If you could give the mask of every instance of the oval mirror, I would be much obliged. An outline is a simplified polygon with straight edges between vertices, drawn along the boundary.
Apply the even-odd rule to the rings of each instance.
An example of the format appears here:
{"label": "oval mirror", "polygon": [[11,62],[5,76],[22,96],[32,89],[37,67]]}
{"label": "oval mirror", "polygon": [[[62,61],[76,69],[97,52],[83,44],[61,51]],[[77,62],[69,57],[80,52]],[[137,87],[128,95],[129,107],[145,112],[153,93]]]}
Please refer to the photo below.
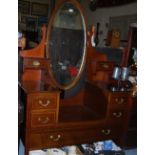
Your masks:
{"label": "oval mirror", "polygon": [[86,51],[86,26],[83,14],[79,4],[75,1],[71,0],[67,1],[65,0],[65,1],[59,4],[56,8],[53,15],[50,20],[49,23],[47,34],[47,56],[50,60],[52,77],[53,77],[53,80],[58,87],[62,89],[69,89],[73,87],[77,82],[79,79],[84,67]]}

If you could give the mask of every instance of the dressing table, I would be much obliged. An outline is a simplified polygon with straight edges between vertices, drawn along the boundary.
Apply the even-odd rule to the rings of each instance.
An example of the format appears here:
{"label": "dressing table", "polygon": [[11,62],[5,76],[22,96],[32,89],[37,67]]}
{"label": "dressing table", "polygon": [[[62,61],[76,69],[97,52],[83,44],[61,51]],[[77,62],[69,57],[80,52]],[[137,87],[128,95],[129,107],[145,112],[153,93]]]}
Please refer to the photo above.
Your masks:
{"label": "dressing table", "polygon": [[130,110],[132,106],[132,102],[130,99],[131,92],[120,92],[114,93],[108,90],[107,86],[109,77],[113,68],[112,64],[108,62],[105,55],[97,53],[96,52],[91,45],[90,38],[87,34],[88,30],[87,29],[86,18],[80,4],[74,0],[59,0],[51,17],[48,25],[47,32],[45,25],[42,29],[42,39],[39,45],[33,49],[20,51],[20,55],[23,59],[23,69],[21,85],[22,92],[21,99],[25,106],[24,135],[23,140],[25,147],[25,155],[28,155],[29,150],[41,149],[93,142],[101,140],[112,139],[122,147],[124,140],[130,116]]}

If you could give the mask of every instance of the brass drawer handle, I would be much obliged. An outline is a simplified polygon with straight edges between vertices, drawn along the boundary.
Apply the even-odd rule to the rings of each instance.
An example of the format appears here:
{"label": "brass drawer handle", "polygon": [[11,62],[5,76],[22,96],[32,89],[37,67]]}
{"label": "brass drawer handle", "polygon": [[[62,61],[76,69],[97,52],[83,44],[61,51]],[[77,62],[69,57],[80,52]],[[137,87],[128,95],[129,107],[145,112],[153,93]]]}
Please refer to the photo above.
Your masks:
{"label": "brass drawer handle", "polygon": [[100,131],[106,135],[108,135],[112,132],[111,131],[110,129],[104,130],[106,129],[103,129]]}
{"label": "brass drawer handle", "polygon": [[49,122],[49,118],[47,116],[43,121],[39,116],[38,121],[41,122],[43,124],[47,124]]}
{"label": "brass drawer handle", "polygon": [[120,98],[120,101],[119,98],[115,98],[115,100],[117,103],[118,104],[123,104],[125,100],[124,98]]}
{"label": "brass drawer handle", "polygon": [[32,63],[33,66],[36,67],[40,66],[40,62],[36,60],[35,59]]}
{"label": "brass drawer handle", "polygon": [[52,102],[49,100],[47,100],[46,103],[48,105]]}
{"label": "brass drawer handle", "polygon": [[45,101],[47,102],[45,103],[44,104],[42,100],[39,100],[38,102],[41,106],[46,107],[52,102],[49,100]]}
{"label": "brass drawer handle", "polygon": [[113,115],[114,116],[118,118],[122,116],[122,112],[114,112]]}
{"label": "brass drawer handle", "polygon": [[55,137],[52,135],[51,134],[50,139],[56,142],[57,140],[58,142],[61,137],[60,133],[59,135],[58,133],[57,137]]}

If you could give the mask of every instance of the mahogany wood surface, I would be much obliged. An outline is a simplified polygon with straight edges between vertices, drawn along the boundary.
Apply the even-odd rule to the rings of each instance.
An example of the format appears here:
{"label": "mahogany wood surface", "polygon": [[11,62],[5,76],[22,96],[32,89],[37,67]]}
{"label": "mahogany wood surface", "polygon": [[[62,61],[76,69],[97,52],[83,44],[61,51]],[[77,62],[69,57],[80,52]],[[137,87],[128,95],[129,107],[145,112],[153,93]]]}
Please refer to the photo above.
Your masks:
{"label": "mahogany wood surface", "polygon": [[24,57],[25,58],[44,58],[45,54],[45,48],[46,34],[46,29],[45,24],[42,28],[42,39],[39,45],[36,47],[32,49],[27,50],[23,50],[20,52],[20,56]]}
{"label": "mahogany wood surface", "polygon": [[87,75],[87,80],[90,81],[105,81],[107,83],[110,76],[111,76],[113,69],[114,66],[113,63],[109,62],[106,55],[103,54],[95,50],[96,49],[92,46],[91,39],[95,34],[94,35],[93,27],[88,31],[88,37],[89,35],[87,43],[88,46],[87,51],[87,61],[86,65]]}
{"label": "mahogany wood surface", "polygon": [[[116,140],[119,145],[123,146],[124,139],[126,135],[126,131],[128,127],[128,120],[132,104],[131,99],[131,92],[122,93],[124,92],[116,93],[116,94],[112,92],[103,90],[98,87],[96,90],[102,94],[94,93],[97,97],[99,94],[99,104],[97,100],[93,102],[90,101],[94,96],[92,98],[86,97],[82,104],[71,104],[67,105],[67,103],[61,106],[59,100],[59,91],[47,91],[39,92],[39,94],[34,92],[26,94],[28,95],[26,106],[27,111],[26,114],[26,140],[25,145],[28,150],[38,149],[51,147],[60,147],[60,146],[77,144],[102,140],[111,139]],[[88,95],[93,95],[88,88],[83,91]],[[47,101],[51,99],[52,105],[47,105]],[[54,136],[54,140],[49,137]],[[88,132],[90,134],[84,134]],[[81,139],[80,137],[86,137]],[[75,99],[72,101],[76,101]],[[45,108],[44,106],[48,106]],[[42,100],[42,102],[39,101]]]}

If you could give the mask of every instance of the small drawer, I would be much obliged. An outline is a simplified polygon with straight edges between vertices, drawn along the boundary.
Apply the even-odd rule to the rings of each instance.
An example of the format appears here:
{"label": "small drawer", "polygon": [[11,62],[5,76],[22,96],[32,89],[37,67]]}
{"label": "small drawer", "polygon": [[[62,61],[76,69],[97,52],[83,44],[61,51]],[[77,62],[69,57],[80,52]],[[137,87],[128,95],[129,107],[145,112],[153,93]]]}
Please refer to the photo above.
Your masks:
{"label": "small drawer", "polygon": [[117,109],[111,109],[113,110],[109,110],[107,114],[108,116],[107,117],[108,119],[112,119],[121,120],[126,118],[128,113],[127,110],[123,110],[119,109],[115,110]]}
{"label": "small drawer", "polygon": [[48,68],[49,64],[49,60],[47,59],[37,58],[39,59],[31,58],[25,58],[24,60],[24,64],[23,62],[24,69],[44,69]]}
{"label": "small drawer", "polygon": [[97,62],[96,71],[112,71],[113,67],[113,64],[109,62],[103,61],[99,61]]}
{"label": "small drawer", "polygon": [[49,127],[53,125],[53,124],[57,122],[57,116],[55,111],[51,112],[51,111],[47,112],[32,112],[31,115],[31,128],[42,127]]}
{"label": "small drawer", "polygon": [[116,106],[120,106],[118,107],[123,106],[127,106],[129,98],[128,96],[124,95],[111,95],[110,98],[110,103],[109,101],[110,105]]}
{"label": "small drawer", "polygon": [[34,93],[36,94],[31,94],[31,96],[29,97],[31,105],[31,109],[33,110],[44,109],[56,109],[58,107],[59,101],[58,95],[55,93],[37,93],[39,94]]}

